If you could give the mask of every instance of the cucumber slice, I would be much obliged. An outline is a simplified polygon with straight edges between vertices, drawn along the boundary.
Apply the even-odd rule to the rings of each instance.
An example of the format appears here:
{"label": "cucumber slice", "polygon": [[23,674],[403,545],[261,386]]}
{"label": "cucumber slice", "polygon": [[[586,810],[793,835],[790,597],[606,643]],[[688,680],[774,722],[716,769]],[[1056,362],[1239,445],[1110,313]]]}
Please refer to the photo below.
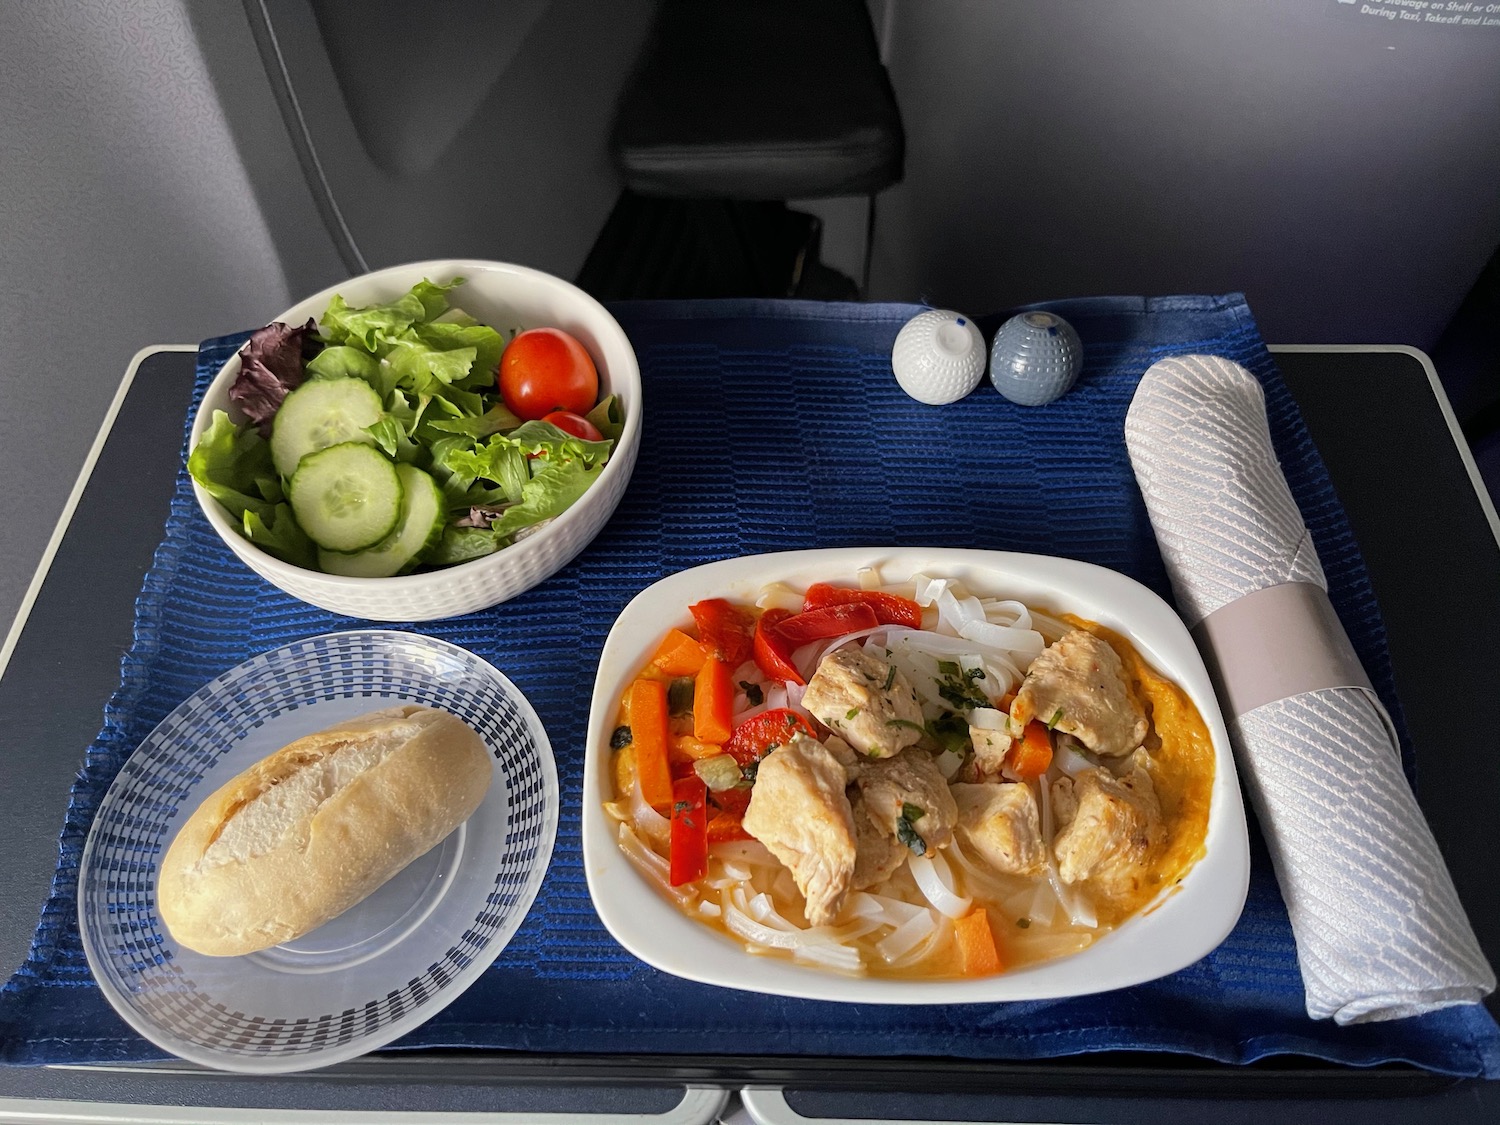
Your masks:
{"label": "cucumber slice", "polygon": [[345,554],[324,550],[318,552],[319,565],[325,572],[350,577],[390,577],[415,566],[429,546],[441,538],[447,518],[444,494],[430,475],[408,464],[397,464],[396,471],[403,487],[403,497],[398,525],[387,537],[374,546],[353,554]]}
{"label": "cucumber slice", "polygon": [[403,486],[395,465],[376,447],[352,440],[305,455],[290,480],[288,498],[300,526],[317,545],[330,551],[357,552],[380,542],[395,529],[403,506]]}
{"label": "cucumber slice", "polygon": [[360,378],[346,377],[305,382],[286,396],[274,418],[270,449],[276,470],[284,478],[289,478],[296,472],[302,458],[311,453],[345,442],[375,443],[375,438],[365,430],[380,420],[384,413],[379,395],[369,383]]}

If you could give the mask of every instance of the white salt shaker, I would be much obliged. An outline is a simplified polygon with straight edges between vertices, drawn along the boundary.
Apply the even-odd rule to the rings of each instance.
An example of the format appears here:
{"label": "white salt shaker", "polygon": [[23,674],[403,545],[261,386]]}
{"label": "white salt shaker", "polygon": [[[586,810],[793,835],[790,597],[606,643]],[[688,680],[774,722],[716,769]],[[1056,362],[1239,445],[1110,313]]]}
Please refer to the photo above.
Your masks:
{"label": "white salt shaker", "polygon": [[932,405],[941,405],[957,401],[972,392],[983,377],[987,359],[984,338],[970,318],[950,310],[927,310],[915,316],[902,327],[893,346],[892,369],[898,383],[907,394],[918,401]]}

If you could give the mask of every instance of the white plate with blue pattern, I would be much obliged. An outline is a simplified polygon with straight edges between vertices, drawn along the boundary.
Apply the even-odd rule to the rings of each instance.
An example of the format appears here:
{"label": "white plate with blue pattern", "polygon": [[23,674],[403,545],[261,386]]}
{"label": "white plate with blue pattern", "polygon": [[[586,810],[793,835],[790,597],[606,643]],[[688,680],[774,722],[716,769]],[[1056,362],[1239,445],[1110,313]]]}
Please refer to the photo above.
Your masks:
{"label": "white plate with blue pattern", "polygon": [[[80,930],[88,961],[101,990],[124,1020],[152,1043],[180,1057],[219,1069],[251,1073],[282,1073],[320,1067],[359,1056],[416,1028],[458,997],[500,955],[532,904],[550,859],[558,816],[558,784],[550,744],[537,716],[521,692],[493,666],[456,645],[419,635],[393,631],[354,631],[311,637],[254,657],[200,688],[158,725],[131,756],[101,802],[82,855],[79,879]],[[493,753],[495,777],[483,804],[463,826],[353,909],[293,942],[236,958],[209,957],[179,946],[159,919],[155,892],[159,862],[177,831],[202,800],[244,768],[296,738],[369,711],[405,702],[449,710],[477,729]]]}

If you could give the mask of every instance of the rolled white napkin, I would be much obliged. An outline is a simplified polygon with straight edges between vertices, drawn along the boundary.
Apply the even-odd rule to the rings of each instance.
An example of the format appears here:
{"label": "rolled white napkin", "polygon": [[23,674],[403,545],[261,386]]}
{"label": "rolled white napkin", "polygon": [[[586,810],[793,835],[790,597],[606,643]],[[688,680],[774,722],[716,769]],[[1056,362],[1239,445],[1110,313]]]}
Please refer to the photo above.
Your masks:
{"label": "rolled white napkin", "polygon": [[1497,983],[1470,926],[1438,847],[1405,778],[1392,726],[1327,601],[1324,571],[1272,448],[1261,386],[1245,368],[1220,357],[1187,356],[1158,361],[1143,376],[1126,417],[1125,439],[1179,607],[1216,675],[1237,760],[1267,841],[1296,941],[1309,1016],[1347,1024],[1406,1017],[1461,1003],[1478,1003]]}

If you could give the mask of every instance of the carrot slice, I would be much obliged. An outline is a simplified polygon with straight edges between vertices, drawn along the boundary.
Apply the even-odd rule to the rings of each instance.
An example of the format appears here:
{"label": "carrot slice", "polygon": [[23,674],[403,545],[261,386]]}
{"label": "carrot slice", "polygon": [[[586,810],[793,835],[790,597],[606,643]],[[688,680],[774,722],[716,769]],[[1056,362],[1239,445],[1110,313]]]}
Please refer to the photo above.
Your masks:
{"label": "carrot slice", "polygon": [[1013,743],[1008,755],[1007,765],[1018,777],[1030,779],[1044,774],[1051,763],[1053,752],[1049,733],[1045,725],[1038,721],[1030,721],[1024,729],[1022,738]]}
{"label": "carrot slice", "polygon": [[729,739],[732,728],[734,689],[729,666],[717,657],[708,657],[697,674],[694,696],[694,735],[699,741],[720,744]]}
{"label": "carrot slice", "polygon": [[674,628],[668,632],[652,659],[651,663],[666,675],[674,677],[697,675],[706,658],[704,650],[698,641],[681,630]]}
{"label": "carrot slice", "polygon": [[659,811],[665,811],[673,804],[672,781],[668,756],[669,742],[669,725],[665,686],[660,680],[636,679],[629,690],[629,707],[632,744],[635,749],[637,774],[643,799]]}
{"label": "carrot slice", "polygon": [[1004,965],[992,932],[987,911],[980,906],[955,922],[954,929],[962,973],[967,976],[982,976],[993,975],[1003,971]]}

